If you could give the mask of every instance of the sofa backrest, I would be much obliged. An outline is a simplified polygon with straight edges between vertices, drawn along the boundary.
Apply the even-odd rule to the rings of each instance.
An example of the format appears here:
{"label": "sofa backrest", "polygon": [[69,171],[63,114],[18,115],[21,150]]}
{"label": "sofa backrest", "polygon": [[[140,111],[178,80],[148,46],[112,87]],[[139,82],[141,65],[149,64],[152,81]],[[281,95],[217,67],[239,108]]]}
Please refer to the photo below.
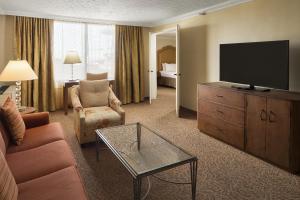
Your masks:
{"label": "sofa backrest", "polygon": [[2,122],[1,117],[0,120],[0,149],[2,152],[4,156],[6,154],[6,150],[10,143],[10,139],[6,128],[5,128],[3,123]]}

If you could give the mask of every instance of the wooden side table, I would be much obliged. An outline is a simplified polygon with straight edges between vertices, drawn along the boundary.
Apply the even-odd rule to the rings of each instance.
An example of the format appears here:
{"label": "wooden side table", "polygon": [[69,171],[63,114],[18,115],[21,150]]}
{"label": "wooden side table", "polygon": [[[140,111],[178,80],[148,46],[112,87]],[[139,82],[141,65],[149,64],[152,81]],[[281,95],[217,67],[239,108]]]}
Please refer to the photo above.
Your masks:
{"label": "wooden side table", "polygon": [[[63,102],[65,114],[66,116],[68,113],[68,89],[73,86],[75,85],[79,85],[79,80],[74,80],[76,81],[65,81],[63,87]],[[115,80],[113,79],[107,79],[109,80],[109,84],[112,86],[112,90],[115,91]]]}
{"label": "wooden side table", "polygon": [[29,107],[23,106],[25,107],[21,107],[21,109],[19,111],[21,115],[29,114],[32,113],[36,112],[36,109],[33,107]]}

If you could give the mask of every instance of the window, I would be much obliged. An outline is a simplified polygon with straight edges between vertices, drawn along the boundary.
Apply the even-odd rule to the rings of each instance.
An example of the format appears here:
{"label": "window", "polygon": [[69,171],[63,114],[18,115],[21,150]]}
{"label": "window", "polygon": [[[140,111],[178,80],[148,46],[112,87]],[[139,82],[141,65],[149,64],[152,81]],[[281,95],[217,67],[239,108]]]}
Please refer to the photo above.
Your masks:
{"label": "window", "polygon": [[86,72],[95,73],[108,72],[109,78],[114,78],[115,68],[115,27],[112,25],[103,25],[79,23],[74,23],[55,21],[54,24],[54,75],[56,83],[60,85],[63,81],[71,79],[71,65],[63,64],[66,53],[70,50],[76,50],[81,58],[82,63],[74,65],[74,79],[86,79]]}

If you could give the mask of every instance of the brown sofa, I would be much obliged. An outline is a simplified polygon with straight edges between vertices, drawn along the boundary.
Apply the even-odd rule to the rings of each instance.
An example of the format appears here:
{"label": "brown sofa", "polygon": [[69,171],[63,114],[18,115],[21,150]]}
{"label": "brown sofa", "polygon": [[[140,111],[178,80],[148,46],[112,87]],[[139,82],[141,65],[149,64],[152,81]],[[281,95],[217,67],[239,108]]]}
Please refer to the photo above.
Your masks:
{"label": "brown sofa", "polygon": [[41,113],[35,113],[22,116],[26,126],[26,130],[23,143],[21,145],[17,146],[11,143],[2,119],[0,121],[0,149],[5,157],[8,165],[14,177],[18,187],[18,199],[23,200],[45,200],[59,199],[70,200],[86,200],[87,198],[81,179],[76,166],[76,162],[70,149],[64,138],[63,129],[59,123],[49,123],[49,113],[45,112]]}

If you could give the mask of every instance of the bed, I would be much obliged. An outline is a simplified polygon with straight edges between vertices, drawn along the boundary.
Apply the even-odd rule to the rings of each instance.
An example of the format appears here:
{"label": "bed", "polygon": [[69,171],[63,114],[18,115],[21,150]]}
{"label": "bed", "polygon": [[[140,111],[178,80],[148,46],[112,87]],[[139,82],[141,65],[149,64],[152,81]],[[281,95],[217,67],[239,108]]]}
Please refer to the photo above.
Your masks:
{"label": "bed", "polygon": [[164,86],[169,87],[176,88],[176,48],[172,46],[165,46],[157,51],[157,81],[159,86]]}

